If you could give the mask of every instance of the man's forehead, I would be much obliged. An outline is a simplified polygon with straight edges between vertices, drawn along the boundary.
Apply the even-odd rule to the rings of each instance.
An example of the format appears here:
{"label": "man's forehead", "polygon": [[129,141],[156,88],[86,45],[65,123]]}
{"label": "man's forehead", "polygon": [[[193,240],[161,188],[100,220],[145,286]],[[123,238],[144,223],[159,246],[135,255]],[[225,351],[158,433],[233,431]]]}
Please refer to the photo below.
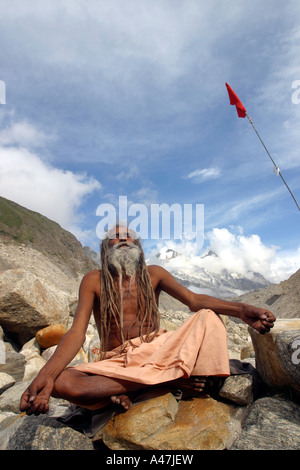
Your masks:
{"label": "man's forehead", "polygon": [[127,238],[137,239],[138,237],[136,233],[133,230],[126,226],[120,225],[118,225],[108,230],[106,234],[106,238],[112,239]]}

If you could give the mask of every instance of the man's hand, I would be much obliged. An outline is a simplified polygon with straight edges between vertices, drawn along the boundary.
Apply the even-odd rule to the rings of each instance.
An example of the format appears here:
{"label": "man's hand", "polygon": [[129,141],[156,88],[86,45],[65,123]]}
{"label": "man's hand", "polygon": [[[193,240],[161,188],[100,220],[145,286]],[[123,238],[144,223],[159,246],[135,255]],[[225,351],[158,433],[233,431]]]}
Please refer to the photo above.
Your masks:
{"label": "man's hand", "polygon": [[42,413],[47,413],[49,409],[49,401],[54,385],[54,381],[52,377],[38,376],[35,379],[22,395],[20,405],[20,411],[26,411],[26,415],[38,415]]}
{"label": "man's hand", "polygon": [[269,311],[264,309],[245,304],[244,305],[244,309],[240,315],[240,319],[241,319],[256,330],[261,334],[265,334],[265,333],[270,331],[273,327],[276,320],[275,316]]}

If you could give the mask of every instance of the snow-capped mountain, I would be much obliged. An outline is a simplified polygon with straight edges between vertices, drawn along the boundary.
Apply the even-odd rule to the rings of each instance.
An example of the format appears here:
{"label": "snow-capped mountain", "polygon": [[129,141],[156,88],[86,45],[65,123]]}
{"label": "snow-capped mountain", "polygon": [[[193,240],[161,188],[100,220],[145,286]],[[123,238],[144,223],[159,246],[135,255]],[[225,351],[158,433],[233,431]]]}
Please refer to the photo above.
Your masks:
{"label": "snow-capped mountain", "polygon": [[162,266],[172,274],[179,282],[195,292],[206,294],[221,298],[225,298],[237,296],[270,285],[270,282],[265,279],[261,274],[253,272],[248,272],[244,274],[229,271],[221,267],[221,260],[214,252],[208,251],[201,256],[189,256],[183,255],[168,247],[163,247],[153,255],[147,259],[147,265],[154,264]]}
{"label": "snow-capped mountain", "polygon": [[[218,255],[209,249],[201,256],[192,253],[185,255],[180,253],[174,249],[167,246],[164,246],[146,259],[147,265],[155,264],[163,267],[171,273],[179,282],[195,292],[206,294],[221,298],[230,298],[248,293],[255,290],[269,286],[271,283],[262,275],[256,272],[248,271],[245,273],[232,272],[227,269],[222,268],[222,261]],[[89,256],[99,263],[99,255],[86,247],[84,249]]]}

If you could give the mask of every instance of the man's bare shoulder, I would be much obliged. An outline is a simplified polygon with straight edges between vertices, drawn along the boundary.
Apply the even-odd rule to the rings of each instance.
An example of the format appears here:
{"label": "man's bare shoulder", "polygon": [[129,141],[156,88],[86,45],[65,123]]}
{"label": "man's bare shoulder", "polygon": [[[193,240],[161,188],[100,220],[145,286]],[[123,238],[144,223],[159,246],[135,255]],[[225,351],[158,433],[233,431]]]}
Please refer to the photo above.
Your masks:
{"label": "man's bare shoulder", "polygon": [[91,280],[95,279],[99,279],[100,277],[100,270],[93,270],[91,271],[90,271],[84,275],[83,279]]}
{"label": "man's bare shoulder", "polygon": [[164,268],[160,266],[156,265],[148,265],[147,268],[151,277],[158,279],[156,280],[161,280],[167,277],[171,276],[171,274]]}
{"label": "man's bare shoulder", "polygon": [[100,286],[100,270],[92,270],[85,274],[81,282],[81,286],[86,287],[92,288],[94,291],[99,284]]}
{"label": "man's bare shoulder", "polygon": [[152,274],[152,272],[155,273],[153,272],[161,273],[168,272],[165,269],[158,265],[148,265],[147,268]]}

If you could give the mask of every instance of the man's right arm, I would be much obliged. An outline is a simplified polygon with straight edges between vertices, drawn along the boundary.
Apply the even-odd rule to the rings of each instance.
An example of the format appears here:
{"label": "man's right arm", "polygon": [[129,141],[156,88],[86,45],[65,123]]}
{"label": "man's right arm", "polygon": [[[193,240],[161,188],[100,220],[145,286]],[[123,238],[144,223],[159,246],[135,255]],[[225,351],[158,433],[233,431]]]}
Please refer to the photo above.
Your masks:
{"label": "man's right arm", "polygon": [[276,320],[275,316],[268,310],[243,303],[237,302],[232,302],[203,294],[198,294],[188,289],[182,285],[166,270],[159,266],[151,266],[151,271],[152,277],[155,281],[156,285],[173,297],[189,307],[192,312],[196,312],[202,309],[209,309],[219,314],[228,315],[234,317],[239,318],[262,334],[266,333],[273,327]]}
{"label": "man's right arm", "polygon": [[20,410],[25,411],[29,414],[36,413],[45,413],[49,410],[48,402],[53,389],[55,380],[65,367],[69,364],[79,351],[85,340],[85,334],[93,307],[95,295],[95,279],[98,273],[93,271],[84,276],[80,285],[78,305],[76,311],[72,327],[65,333],[52,356],[42,369],[34,380],[21,397]]}

